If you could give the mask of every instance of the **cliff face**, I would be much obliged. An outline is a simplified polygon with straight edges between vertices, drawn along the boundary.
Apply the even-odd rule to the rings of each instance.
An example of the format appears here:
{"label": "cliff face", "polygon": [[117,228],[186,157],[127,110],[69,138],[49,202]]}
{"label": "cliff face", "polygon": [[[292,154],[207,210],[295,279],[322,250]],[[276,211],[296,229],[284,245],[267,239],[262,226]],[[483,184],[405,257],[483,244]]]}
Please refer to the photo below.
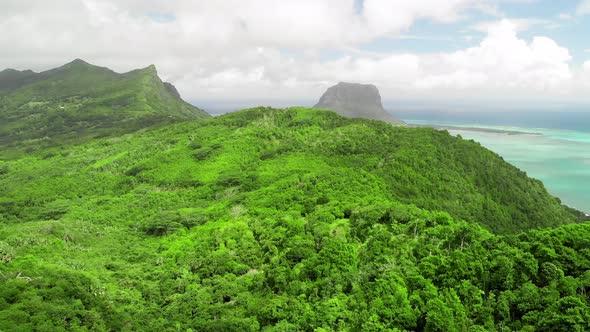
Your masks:
{"label": "cliff face", "polygon": [[317,108],[332,110],[344,116],[355,118],[363,118],[379,120],[396,125],[404,125],[405,123],[387,112],[382,106],[381,97],[376,86],[371,84],[364,84],[340,82],[336,85],[329,88],[322,96],[319,101],[314,107]]}
{"label": "cliff face", "polygon": [[182,99],[180,93],[179,93],[174,85],[168,82],[163,82],[164,86],[169,93],[173,96],[178,99]]}

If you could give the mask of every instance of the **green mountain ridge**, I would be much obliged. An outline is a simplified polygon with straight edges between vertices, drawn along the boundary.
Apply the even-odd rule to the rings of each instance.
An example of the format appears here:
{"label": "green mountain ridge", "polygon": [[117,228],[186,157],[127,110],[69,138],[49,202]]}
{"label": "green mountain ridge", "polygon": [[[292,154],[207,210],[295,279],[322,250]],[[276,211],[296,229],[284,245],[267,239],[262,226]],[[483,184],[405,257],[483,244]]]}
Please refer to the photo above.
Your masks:
{"label": "green mountain ridge", "polygon": [[30,70],[20,71],[10,68],[0,71],[0,95],[8,91],[16,89],[24,85],[33,81],[36,75],[37,74]]}
{"label": "green mountain ridge", "polygon": [[82,60],[78,59],[63,66],[39,73],[6,70],[0,73],[0,91],[0,145],[15,150],[32,150],[50,146],[62,145],[67,142],[75,143],[102,136],[115,136],[155,125],[208,117],[207,113],[183,101],[174,87],[161,81],[154,66],[119,74],[109,69],[92,65]]}
{"label": "green mountain ridge", "polygon": [[0,164],[0,330],[199,331],[476,331],[498,330],[582,331],[590,329],[590,273],[590,226],[581,213],[563,206],[541,184],[480,145],[432,128],[395,127],[379,121],[345,118],[332,112],[305,108],[275,109],[255,108],[208,119],[181,122],[107,138],[98,138],[80,145],[51,147]]}

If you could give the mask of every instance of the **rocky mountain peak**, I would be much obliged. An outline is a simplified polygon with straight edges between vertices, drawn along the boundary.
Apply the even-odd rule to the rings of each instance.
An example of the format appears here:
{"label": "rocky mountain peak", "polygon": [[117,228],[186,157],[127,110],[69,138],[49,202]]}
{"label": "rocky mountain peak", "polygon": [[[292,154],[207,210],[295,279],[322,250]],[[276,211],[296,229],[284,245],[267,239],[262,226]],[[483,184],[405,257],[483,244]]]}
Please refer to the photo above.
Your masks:
{"label": "rocky mountain peak", "polygon": [[378,88],[372,84],[366,84],[341,82],[329,88],[322,96],[319,101],[314,107],[319,108],[332,110],[344,116],[355,118],[366,118],[384,121],[396,125],[403,125],[403,122],[387,112],[383,107],[380,94]]}

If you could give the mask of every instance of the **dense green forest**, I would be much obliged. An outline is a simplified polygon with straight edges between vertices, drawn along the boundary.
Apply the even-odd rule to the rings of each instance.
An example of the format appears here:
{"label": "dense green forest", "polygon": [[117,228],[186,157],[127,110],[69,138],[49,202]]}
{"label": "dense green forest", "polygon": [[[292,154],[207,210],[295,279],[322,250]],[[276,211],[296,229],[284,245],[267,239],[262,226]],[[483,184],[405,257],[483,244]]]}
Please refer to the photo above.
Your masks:
{"label": "dense green forest", "polygon": [[98,137],[116,136],[151,126],[186,120],[209,117],[207,113],[183,101],[173,86],[160,80],[154,66],[121,74],[116,73],[106,68],[95,66],[78,59],[61,67],[39,73],[28,71],[4,70],[0,74],[0,158],[9,158],[43,148],[81,142]]}
{"label": "dense green forest", "polygon": [[49,147],[0,162],[0,330],[5,331],[387,331],[590,331],[590,224],[581,223],[586,217],[548,194],[543,185],[476,143],[434,129],[397,127],[377,121],[344,118],[331,112],[298,108],[284,110],[257,108],[202,120],[184,122],[88,141],[84,144]]}

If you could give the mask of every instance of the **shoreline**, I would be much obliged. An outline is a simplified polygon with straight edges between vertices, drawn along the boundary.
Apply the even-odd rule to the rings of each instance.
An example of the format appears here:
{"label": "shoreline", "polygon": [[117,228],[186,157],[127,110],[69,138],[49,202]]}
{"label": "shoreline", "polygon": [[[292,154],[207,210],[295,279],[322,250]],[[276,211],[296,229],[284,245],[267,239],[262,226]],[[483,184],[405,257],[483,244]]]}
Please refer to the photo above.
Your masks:
{"label": "shoreline", "polygon": [[[538,139],[545,137],[550,140],[554,147],[565,144],[569,145],[575,143],[577,147],[580,142],[567,139],[567,137],[553,137],[550,132],[549,135],[539,128],[515,128],[507,127],[506,129],[500,128],[485,128],[477,127],[477,124],[456,125],[413,123],[409,122],[407,127],[424,128],[432,128],[438,130],[448,130],[451,135],[456,136],[460,136],[465,139],[475,137],[479,137],[476,141],[500,155],[512,164],[521,169],[529,172],[524,166],[515,161],[521,157],[516,157],[508,144],[495,145],[489,142],[507,142],[513,138],[516,142],[524,142],[532,144]],[[552,195],[561,199],[563,204],[574,210],[579,211],[585,220],[590,222],[590,206],[586,206],[587,203],[582,202],[577,195],[570,195],[565,192],[555,189],[561,193],[554,192],[552,183],[554,184],[558,182],[554,176],[542,175],[548,170],[543,168],[535,170],[538,172],[530,175],[534,178],[541,180]],[[544,160],[538,158],[534,161],[538,164]],[[579,180],[587,182],[587,178]],[[571,189],[577,192],[577,187]],[[578,167],[578,164],[572,166]],[[582,193],[584,198],[586,194]],[[572,199],[565,199],[569,197]]]}
{"label": "shoreline", "polygon": [[497,129],[489,128],[473,127],[469,127],[446,125],[424,124],[414,124],[406,122],[408,127],[431,128],[439,130],[453,130],[478,132],[493,133],[511,135],[524,135],[543,136],[543,134],[538,132],[528,132],[512,130]]}

